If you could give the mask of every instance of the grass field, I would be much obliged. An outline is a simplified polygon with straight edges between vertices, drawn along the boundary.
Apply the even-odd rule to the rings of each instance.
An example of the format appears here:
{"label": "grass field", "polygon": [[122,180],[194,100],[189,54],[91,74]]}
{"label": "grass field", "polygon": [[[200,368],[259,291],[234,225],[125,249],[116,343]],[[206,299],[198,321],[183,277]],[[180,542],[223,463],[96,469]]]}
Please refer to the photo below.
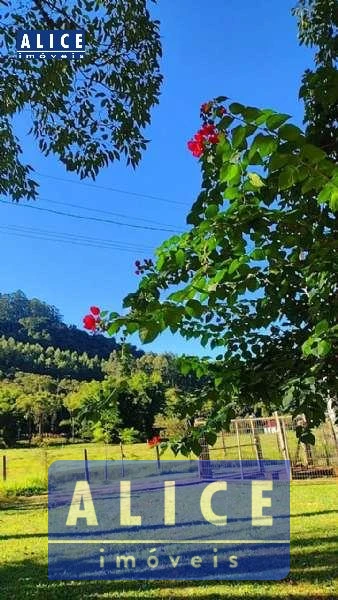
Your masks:
{"label": "grass field", "polygon": [[286,580],[278,582],[193,583],[149,582],[47,582],[47,520],[46,497],[6,499],[0,500],[0,600],[24,599],[39,600],[122,599],[169,599],[182,600],[192,597],[202,600],[215,600],[219,598],[227,598],[251,600],[266,599],[333,600],[337,598],[337,553],[338,549],[337,520],[338,514],[337,485],[335,481],[294,482],[291,489],[291,539],[292,565],[290,574]]}
{"label": "grass field", "polygon": [[[2,456],[6,454],[7,464],[7,480],[5,484],[1,481],[1,465],[0,469],[0,493],[18,494],[25,489],[40,492],[45,491],[49,465],[56,460],[84,460],[84,448],[88,449],[88,460],[121,460],[121,448],[117,445],[110,445],[87,443],[80,444],[66,444],[62,445],[27,448],[19,448],[0,450],[0,466],[2,460]],[[236,436],[232,434],[226,434],[224,440],[226,449],[224,453],[223,440],[220,435],[214,447],[209,450],[211,459],[218,459],[239,460],[239,454]],[[150,448],[144,443],[123,446],[123,452],[126,459],[141,459],[150,460],[155,458],[155,449]],[[260,435],[261,450],[265,459],[283,459],[277,444],[276,433]],[[250,434],[242,433],[240,437],[241,441],[241,457],[245,460],[255,460],[257,455]],[[316,435],[316,444],[312,451],[314,457],[321,458],[321,464],[328,464],[324,458],[328,451],[332,457],[334,456],[332,448],[328,448],[322,435],[320,431]],[[297,440],[294,431],[287,431],[290,458],[294,458],[296,452]],[[174,459],[173,452],[168,451],[163,455],[163,459]],[[178,455],[178,459],[184,457]]]}

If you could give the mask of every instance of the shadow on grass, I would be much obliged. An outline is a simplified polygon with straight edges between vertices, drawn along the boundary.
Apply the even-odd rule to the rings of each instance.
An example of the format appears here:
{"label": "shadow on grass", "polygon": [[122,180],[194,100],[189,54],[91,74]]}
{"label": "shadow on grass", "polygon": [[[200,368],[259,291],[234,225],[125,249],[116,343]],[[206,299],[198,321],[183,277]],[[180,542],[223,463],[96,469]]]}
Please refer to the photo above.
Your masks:
{"label": "shadow on grass", "polygon": [[37,496],[19,497],[4,496],[0,496],[0,511],[4,510],[8,510],[23,511],[25,510],[29,511],[33,509],[47,508],[47,495],[42,496],[41,495]]}
{"label": "shadow on grass", "polygon": [[291,516],[292,518],[297,517],[317,517],[317,516],[335,513],[338,515],[338,510],[336,509],[335,509],[326,510],[313,512],[309,512],[297,513],[298,514],[292,513]]}
{"label": "shadow on grass", "polygon": [[[288,598],[296,600],[332,600],[336,597],[333,591],[333,580],[337,573],[335,548],[320,550],[320,543],[335,542],[337,537],[329,537],[303,544],[292,543],[293,550],[290,575],[284,580],[280,582],[237,582],[185,581],[181,582],[169,581],[99,581],[47,581],[47,566],[31,559],[0,566],[0,591],[1,600],[11,600],[15,597],[20,599],[39,600],[53,599],[58,600],[96,600],[107,598],[123,600],[136,599],[146,600],[163,598],[175,600],[185,600],[189,597],[194,597],[198,600],[215,600],[219,598],[254,600],[276,600],[282,598]],[[302,584],[304,592],[296,589]],[[311,584],[316,586],[311,591]]]}

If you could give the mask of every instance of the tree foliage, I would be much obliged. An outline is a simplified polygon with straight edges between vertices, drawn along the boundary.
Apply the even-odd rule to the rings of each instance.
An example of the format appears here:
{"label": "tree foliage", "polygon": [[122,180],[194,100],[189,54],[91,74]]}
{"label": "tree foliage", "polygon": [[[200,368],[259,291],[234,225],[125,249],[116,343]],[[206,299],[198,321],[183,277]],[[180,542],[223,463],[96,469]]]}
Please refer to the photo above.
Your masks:
{"label": "tree foliage", "polygon": [[[146,0],[116,0],[110,3],[99,0],[79,0],[69,3],[59,0],[35,1],[27,4],[9,0],[0,3],[0,49],[1,53],[0,88],[0,137],[1,151],[0,174],[0,191],[16,200],[37,197],[37,185],[32,178],[32,167],[23,163],[20,142],[14,131],[13,118],[24,109],[29,109],[32,121],[30,132],[37,141],[43,155],[55,154],[68,171],[75,171],[81,178],[90,176],[94,179],[101,169],[123,156],[134,166],[138,163],[147,143],[143,131],[150,120],[150,109],[157,103],[162,79],[158,63],[161,52],[158,22],[150,17]],[[76,60],[18,59],[15,54],[15,36],[18,29],[38,30],[84,29],[86,33],[86,52],[83,59]]]}
{"label": "tree foliage", "polygon": [[[97,356],[101,359],[107,359],[112,352],[120,347],[114,339],[108,339],[101,335],[90,336],[87,332],[79,329],[73,325],[66,325],[63,321],[58,309],[36,298],[29,299],[21,290],[10,294],[0,293],[0,336],[11,337],[17,341],[32,344],[38,344],[43,347],[43,351],[50,347],[81,354],[85,353],[91,358]],[[133,347],[132,352],[139,356],[142,352]]]}
{"label": "tree foliage", "polygon": [[[310,426],[317,425],[324,417],[327,397],[337,394],[338,310],[338,232],[337,223],[338,201],[338,170],[335,163],[337,148],[337,129],[333,114],[333,46],[333,3],[329,0],[300,1],[297,13],[301,23],[300,35],[303,43],[319,45],[315,73],[305,73],[301,93],[306,103],[306,131],[291,122],[290,115],[233,102],[224,95],[201,106],[202,127],[187,145],[195,157],[199,157],[202,174],[202,189],[187,218],[190,230],[169,239],[156,250],[156,263],[145,269],[137,291],[124,298],[125,315],[112,318],[107,313],[101,327],[112,335],[121,330],[126,334],[138,331],[142,343],[150,342],[166,329],[190,339],[199,339],[202,345],[219,351],[216,360],[197,361],[188,357],[185,363],[186,372],[192,369],[212,383],[209,394],[214,404],[206,425],[213,432],[228,423],[238,404],[254,406],[257,402],[295,414],[304,413]],[[191,448],[198,443],[201,431],[191,431],[189,443]]]}
{"label": "tree foliage", "polygon": [[333,158],[337,159],[336,133],[337,121],[338,87],[337,54],[338,50],[337,39],[338,13],[335,0],[300,0],[293,12],[298,20],[299,37],[301,44],[316,48],[315,61],[315,68],[306,70],[303,77],[299,95],[304,100],[305,110],[305,116],[304,121],[307,126],[306,132],[309,140],[321,148],[325,149]]}

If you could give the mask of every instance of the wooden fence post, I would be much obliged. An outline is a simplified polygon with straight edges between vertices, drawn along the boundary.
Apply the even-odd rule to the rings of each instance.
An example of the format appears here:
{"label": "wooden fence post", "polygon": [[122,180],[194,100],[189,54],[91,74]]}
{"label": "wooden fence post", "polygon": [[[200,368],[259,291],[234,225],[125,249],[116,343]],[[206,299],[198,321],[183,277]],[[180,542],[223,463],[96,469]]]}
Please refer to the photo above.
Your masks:
{"label": "wooden fence post", "polygon": [[210,457],[209,448],[206,440],[204,435],[200,438],[199,442],[201,446],[201,452],[199,456],[199,474],[200,478],[205,479],[210,479],[211,477]]}
{"label": "wooden fence post", "polygon": [[224,455],[225,458],[226,456],[226,447],[225,442],[224,431],[222,428],[221,434],[222,440],[222,444]]}
{"label": "wooden fence post", "polygon": [[85,469],[85,476],[88,483],[89,481],[89,475],[88,462],[88,458],[87,449],[84,449],[84,453]]}
{"label": "wooden fence post", "polygon": [[124,463],[124,459],[123,446],[122,441],[121,440],[119,445],[120,445],[121,463],[121,472],[123,478],[125,474]]}
{"label": "wooden fence post", "polygon": [[256,431],[256,427],[252,418],[250,418],[250,423],[252,434],[255,449],[258,465],[263,459],[263,454],[259,437],[258,433]]}
{"label": "wooden fence post", "polygon": [[3,473],[3,481],[5,482],[7,478],[7,460],[6,455],[3,455],[2,459]]}
{"label": "wooden fence post", "polygon": [[160,460],[160,456],[158,443],[155,447],[156,451],[157,467],[159,471],[161,469]]}
{"label": "wooden fence post", "polygon": [[238,450],[239,459],[240,465],[240,469],[241,479],[243,479],[243,473],[242,456],[239,432],[237,419],[235,419],[235,427],[236,435]]}
{"label": "wooden fence post", "polygon": [[[274,417],[276,421],[277,437],[284,461],[289,462],[290,466],[290,479],[292,479],[292,470],[289,452],[287,442],[286,432],[283,420],[280,422],[279,416],[277,411],[274,412]],[[283,423],[281,427],[281,422]]]}

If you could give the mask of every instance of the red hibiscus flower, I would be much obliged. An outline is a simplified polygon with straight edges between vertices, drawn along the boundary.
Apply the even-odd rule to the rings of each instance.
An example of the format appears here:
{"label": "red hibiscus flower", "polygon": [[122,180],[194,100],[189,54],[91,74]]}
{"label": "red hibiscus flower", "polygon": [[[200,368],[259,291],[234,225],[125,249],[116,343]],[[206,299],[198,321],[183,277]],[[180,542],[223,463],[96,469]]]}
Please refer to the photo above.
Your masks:
{"label": "red hibiscus flower", "polygon": [[83,319],[84,328],[91,331],[95,331],[96,329],[97,322],[94,316],[90,314],[87,314]]}
{"label": "red hibiscus flower", "polygon": [[90,312],[95,316],[98,316],[99,315],[101,311],[99,310],[101,309],[95,306],[91,306],[90,308]]}

